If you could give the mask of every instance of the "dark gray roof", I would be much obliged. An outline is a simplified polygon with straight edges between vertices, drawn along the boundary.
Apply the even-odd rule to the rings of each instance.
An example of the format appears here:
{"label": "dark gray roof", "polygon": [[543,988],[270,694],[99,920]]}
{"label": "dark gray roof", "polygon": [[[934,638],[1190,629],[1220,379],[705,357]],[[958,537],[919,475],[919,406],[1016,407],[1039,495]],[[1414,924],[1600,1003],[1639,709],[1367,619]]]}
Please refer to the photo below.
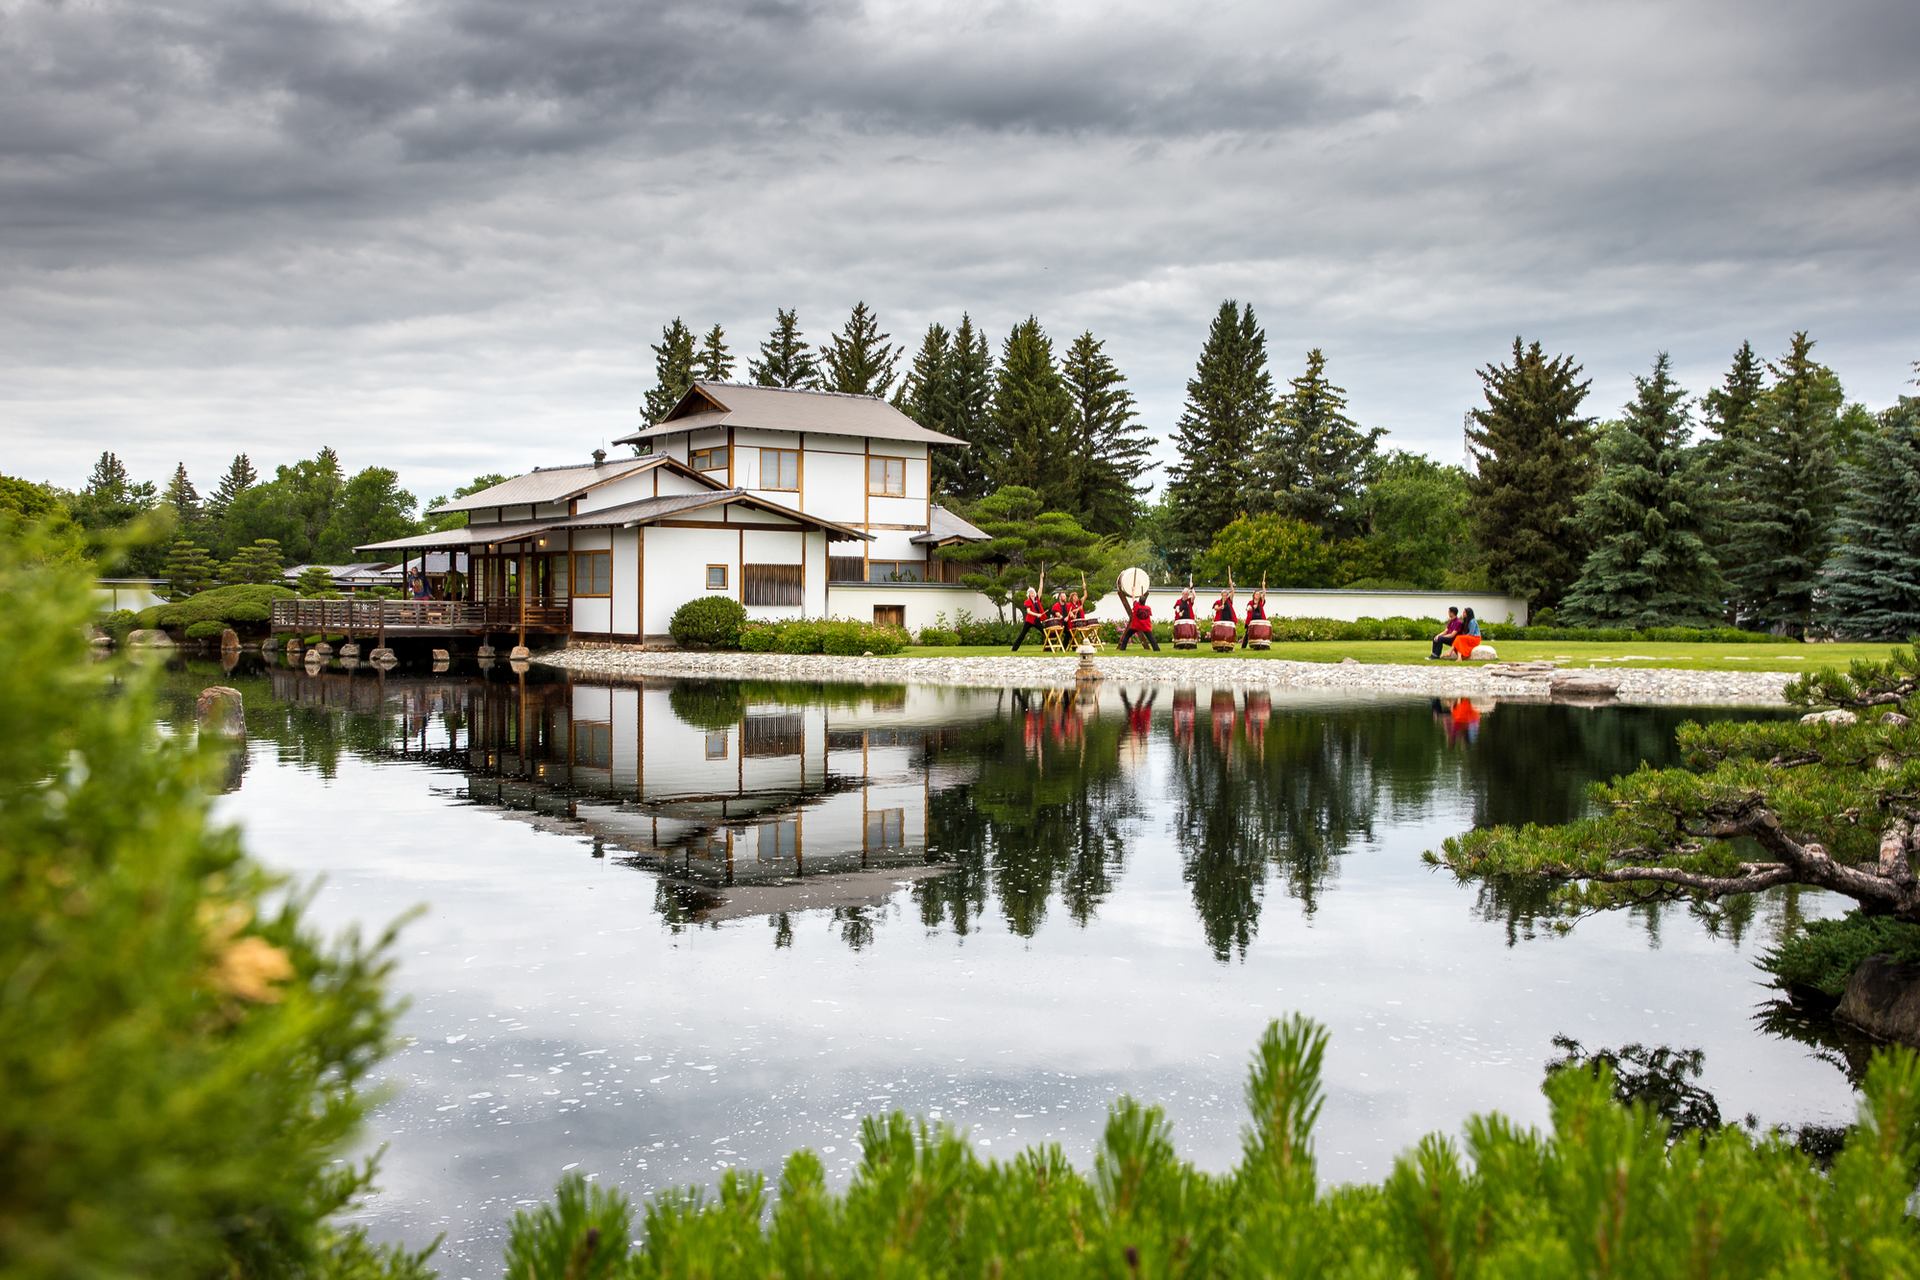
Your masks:
{"label": "dark gray roof", "polygon": [[470,495],[451,500],[429,511],[429,515],[525,504],[566,501],[601,484],[667,461],[664,457],[633,457],[603,462],[537,469]]}
{"label": "dark gray roof", "polygon": [[663,421],[621,438],[615,443],[629,443],[710,427],[749,427],[781,431],[961,445],[968,442],[921,426],[879,397],[797,389],[762,387],[697,380]]}
{"label": "dark gray roof", "polygon": [[950,541],[989,541],[989,535],[961,517],[938,504],[933,504],[930,509],[929,527],[925,533],[914,535],[909,542],[916,544],[938,544]]}
{"label": "dark gray roof", "polygon": [[559,516],[539,521],[475,525],[360,546],[355,550],[368,551],[462,548],[494,542],[508,542],[556,530],[637,526],[712,507],[738,504],[765,510],[830,533],[835,541],[872,541],[870,534],[788,508],[741,489],[720,489],[713,492],[648,498],[570,517]]}

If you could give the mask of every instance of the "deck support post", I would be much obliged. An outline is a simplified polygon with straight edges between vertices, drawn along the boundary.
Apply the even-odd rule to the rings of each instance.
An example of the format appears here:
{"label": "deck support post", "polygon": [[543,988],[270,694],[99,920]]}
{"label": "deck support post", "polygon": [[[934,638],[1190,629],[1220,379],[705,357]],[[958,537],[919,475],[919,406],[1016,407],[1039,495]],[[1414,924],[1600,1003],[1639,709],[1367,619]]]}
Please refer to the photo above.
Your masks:
{"label": "deck support post", "polygon": [[525,648],[527,613],[527,600],[530,587],[528,554],[523,543],[519,554],[518,584],[518,634],[517,647]]}

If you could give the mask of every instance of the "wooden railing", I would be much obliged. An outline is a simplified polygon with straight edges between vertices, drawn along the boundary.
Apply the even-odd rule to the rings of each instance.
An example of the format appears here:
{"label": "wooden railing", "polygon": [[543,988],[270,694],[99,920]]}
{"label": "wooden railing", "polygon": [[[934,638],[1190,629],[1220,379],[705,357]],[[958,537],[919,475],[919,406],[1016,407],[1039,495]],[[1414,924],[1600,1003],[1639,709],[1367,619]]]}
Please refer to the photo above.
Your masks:
{"label": "wooden railing", "polygon": [[477,602],[425,600],[365,600],[348,598],[335,600],[279,600],[272,605],[271,623],[273,630],[325,634],[377,635],[380,631],[438,633],[512,631],[522,625],[543,630],[565,630],[569,624],[569,608],[564,605],[527,605],[523,615],[517,601]]}

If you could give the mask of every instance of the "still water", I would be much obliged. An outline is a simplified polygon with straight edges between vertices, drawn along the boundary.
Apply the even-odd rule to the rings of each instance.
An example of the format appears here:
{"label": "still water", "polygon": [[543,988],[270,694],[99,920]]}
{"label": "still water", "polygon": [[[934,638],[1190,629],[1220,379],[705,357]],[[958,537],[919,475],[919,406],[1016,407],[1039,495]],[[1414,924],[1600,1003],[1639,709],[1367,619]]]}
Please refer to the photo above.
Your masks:
{"label": "still water", "polygon": [[1246,1058],[1268,1019],[1302,1010],[1332,1031],[1318,1150],[1326,1178],[1375,1177],[1421,1135],[1491,1108],[1543,1121],[1539,1081],[1557,1033],[1598,1049],[1636,1042],[1706,1050],[1705,1079],[1729,1118],[1836,1122],[1851,1114],[1851,1091],[1834,1055],[1768,1031],[1771,994],[1753,960],[1793,919],[1839,909],[1822,895],[1782,893],[1721,914],[1675,906],[1587,918],[1563,934],[1532,899],[1456,884],[1419,855],[1474,823],[1563,820],[1581,812],[1590,780],[1670,756],[1680,712],[1107,686],[1093,703],[1036,691],[652,681],[609,684],[540,672],[423,676],[204,666],[174,673],[175,714],[208,682],[243,688],[251,738],[220,807],[266,864],[323,884],[313,909],[323,927],[375,929],[420,905],[398,948],[397,988],[411,1001],[372,1139],[387,1146],[381,1192],[363,1215],[379,1236],[422,1243],[441,1232],[444,1275],[493,1275],[507,1218],[574,1168],[642,1195],[740,1166],[774,1171],[790,1148],[811,1145],[842,1179],[856,1160],[859,1117],[895,1108],[960,1125],[991,1156],[1052,1140],[1086,1163],[1111,1098],[1124,1092],[1165,1105],[1182,1151],[1211,1169],[1237,1158]]}

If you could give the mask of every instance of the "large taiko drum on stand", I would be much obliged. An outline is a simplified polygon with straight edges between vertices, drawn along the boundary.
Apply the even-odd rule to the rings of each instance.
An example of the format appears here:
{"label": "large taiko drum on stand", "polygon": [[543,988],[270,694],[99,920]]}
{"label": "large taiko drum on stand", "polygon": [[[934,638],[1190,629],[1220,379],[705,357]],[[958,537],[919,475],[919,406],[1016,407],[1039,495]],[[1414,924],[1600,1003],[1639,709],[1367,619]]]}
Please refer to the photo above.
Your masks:
{"label": "large taiko drum on stand", "polygon": [[1198,630],[1196,620],[1188,618],[1176,618],[1172,625],[1172,644],[1177,649],[1197,649]]}
{"label": "large taiko drum on stand", "polygon": [[1237,637],[1236,626],[1234,622],[1222,619],[1212,623],[1211,640],[1212,648],[1218,652],[1231,651],[1235,646]]}
{"label": "large taiko drum on stand", "polygon": [[1270,648],[1272,631],[1270,622],[1265,619],[1250,619],[1246,625],[1247,642],[1250,648],[1257,650],[1266,650]]}

